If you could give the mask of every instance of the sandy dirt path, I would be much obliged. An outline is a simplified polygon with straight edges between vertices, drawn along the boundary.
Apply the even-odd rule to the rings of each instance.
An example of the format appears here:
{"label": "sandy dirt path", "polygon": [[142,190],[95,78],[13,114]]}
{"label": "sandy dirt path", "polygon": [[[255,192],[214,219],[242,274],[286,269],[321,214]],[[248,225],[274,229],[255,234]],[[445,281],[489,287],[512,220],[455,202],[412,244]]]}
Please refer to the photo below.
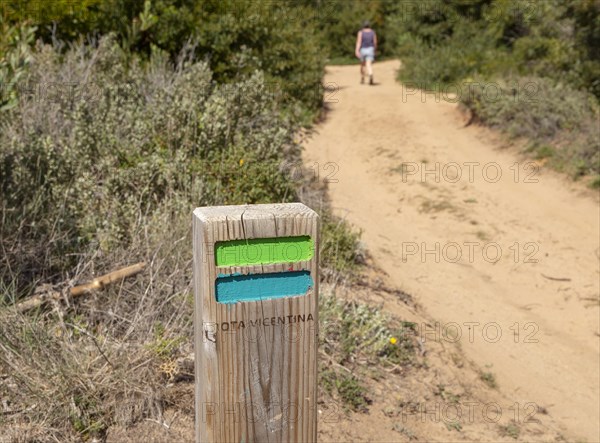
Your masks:
{"label": "sandy dirt path", "polygon": [[358,66],[328,66],[325,82],[332,87],[326,98],[331,108],[306,145],[304,162],[329,181],[329,192],[335,212],[363,230],[363,238],[376,263],[386,271],[395,284],[412,295],[440,325],[437,329],[421,328],[422,340],[459,341],[466,355],[485,371],[493,374],[501,392],[513,399],[521,412],[519,420],[525,420],[532,410],[530,402],[544,409],[559,423],[566,438],[600,441],[600,268],[600,214],[597,196],[578,185],[519,156],[514,149],[503,149],[501,139],[491,131],[466,123],[456,105],[416,91],[412,94],[394,79],[400,62],[391,61],[375,64],[376,86],[359,85]]}

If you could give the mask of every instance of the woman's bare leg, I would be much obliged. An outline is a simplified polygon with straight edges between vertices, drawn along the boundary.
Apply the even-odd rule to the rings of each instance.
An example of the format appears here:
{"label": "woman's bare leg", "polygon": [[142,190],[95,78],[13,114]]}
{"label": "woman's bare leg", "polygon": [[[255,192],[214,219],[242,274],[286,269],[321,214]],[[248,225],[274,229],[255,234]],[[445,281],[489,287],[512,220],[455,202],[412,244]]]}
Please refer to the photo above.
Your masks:
{"label": "woman's bare leg", "polygon": [[365,69],[365,61],[361,61],[360,69],[361,77],[361,83],[364,83]]}

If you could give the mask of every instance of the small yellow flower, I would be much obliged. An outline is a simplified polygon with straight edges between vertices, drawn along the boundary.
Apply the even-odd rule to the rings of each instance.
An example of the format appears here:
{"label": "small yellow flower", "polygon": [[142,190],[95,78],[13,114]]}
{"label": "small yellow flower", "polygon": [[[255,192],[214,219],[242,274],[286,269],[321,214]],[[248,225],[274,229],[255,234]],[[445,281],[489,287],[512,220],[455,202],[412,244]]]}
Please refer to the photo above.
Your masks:
{"label": "small yellow flower", "polygon": [[239,161],[239,165],[242,166],[244,165],[244,159],[240,159]]}
{"label": "small yellow flower", "polygon": [[390,340],[389,340],[392,345],[396,344],[397,343],[397,339],[395,337],[391,337]]}

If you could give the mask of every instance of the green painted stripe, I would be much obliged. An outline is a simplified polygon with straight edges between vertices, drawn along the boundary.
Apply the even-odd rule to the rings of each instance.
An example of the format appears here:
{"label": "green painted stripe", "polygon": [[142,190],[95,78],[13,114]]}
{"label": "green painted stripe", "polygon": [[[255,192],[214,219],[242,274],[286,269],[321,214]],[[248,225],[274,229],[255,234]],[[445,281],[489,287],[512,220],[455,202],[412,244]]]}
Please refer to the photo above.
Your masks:
{"label": "green painted stripe", "polygon": [[242,240],[236,240],[216,243],[215,256],[216,266],[239,266],[263,264],[288,263],[310,260],[314,254],[314,241],[308,236],[265,238]]}

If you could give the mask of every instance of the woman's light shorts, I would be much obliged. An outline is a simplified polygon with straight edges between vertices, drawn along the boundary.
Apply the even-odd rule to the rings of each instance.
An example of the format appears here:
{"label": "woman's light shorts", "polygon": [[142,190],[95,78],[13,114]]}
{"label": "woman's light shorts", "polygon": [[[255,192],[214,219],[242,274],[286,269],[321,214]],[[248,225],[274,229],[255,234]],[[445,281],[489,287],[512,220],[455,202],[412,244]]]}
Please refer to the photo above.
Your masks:
{"label": "woman's light shorts", "polygon": [[375,57],[375,52],[374,47],[362,47],[364,48],[360,48],[360,58],[362,62],[369,61],[373,62]]}

